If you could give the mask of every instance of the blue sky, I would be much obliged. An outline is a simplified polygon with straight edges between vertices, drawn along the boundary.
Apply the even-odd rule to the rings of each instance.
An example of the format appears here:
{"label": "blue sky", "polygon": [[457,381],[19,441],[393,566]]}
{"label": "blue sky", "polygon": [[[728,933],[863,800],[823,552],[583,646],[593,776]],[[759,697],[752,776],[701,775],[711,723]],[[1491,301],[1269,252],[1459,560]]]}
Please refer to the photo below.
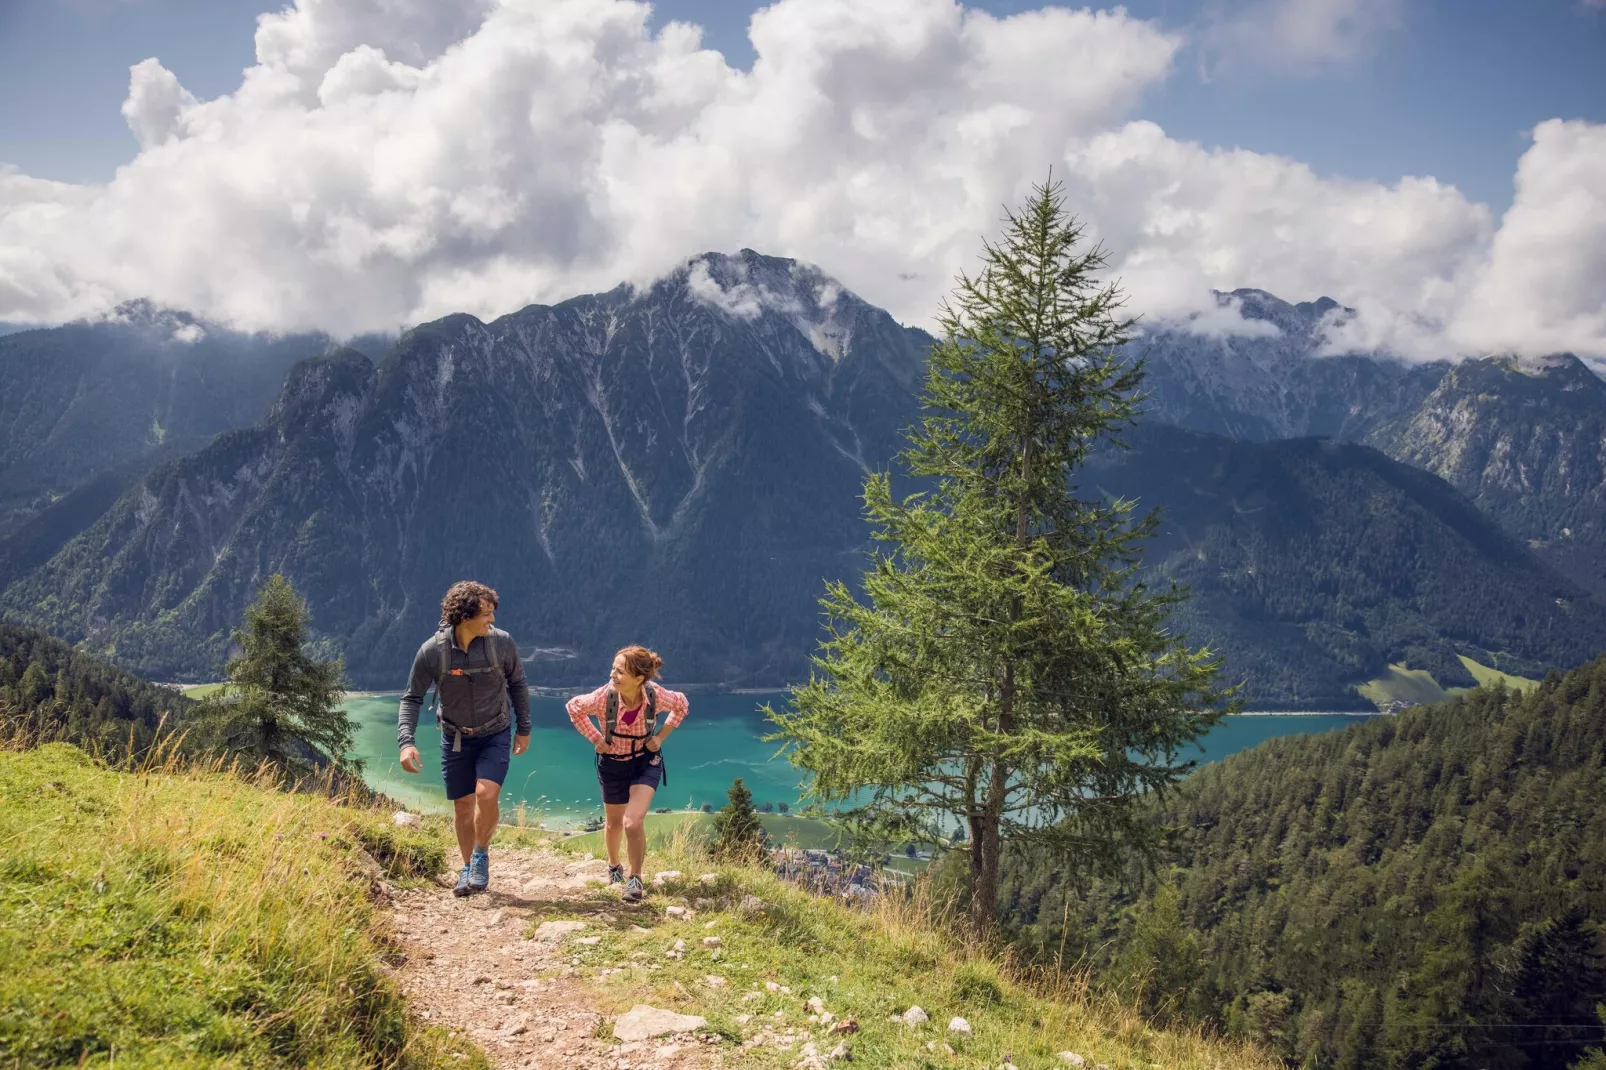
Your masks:
{"label": "blue sky", "polygon": [[[1501,213],[1510,204],[1513,171],[1533,124],[1550,117],[1606,120],[1606,7],[1577,0],[1419,0],[1400,3],[1349,55],[1291,70],[1257,64],[1220,64],[1195,40],[1179,57],[1176,73],[1149,94],[1139,113],[1158,122],[1173,137],[1290,156],[1326,175],[1391,181],[1403,175],[1432,175]],[[36,177],[78,182],[103,182],[138,149],[118,109],[128,90],[130,65],[157,56],[201,99],[233,91],[252,58],[257,13],[277,8],[268,0],[0,0],[0,135],[0,160]],[[707,43],[744,68],[753,62],[746,21],[758,5],[734,0],[666,0],[654,6],[658,20],[681,19],[704,26]],[[1136,0],[1124,6],[1133,14],[1185,32],[1249,8],[1187,0]],[[1001,15],[1044,6],[1023,0],[985,0],[975,5]]]}

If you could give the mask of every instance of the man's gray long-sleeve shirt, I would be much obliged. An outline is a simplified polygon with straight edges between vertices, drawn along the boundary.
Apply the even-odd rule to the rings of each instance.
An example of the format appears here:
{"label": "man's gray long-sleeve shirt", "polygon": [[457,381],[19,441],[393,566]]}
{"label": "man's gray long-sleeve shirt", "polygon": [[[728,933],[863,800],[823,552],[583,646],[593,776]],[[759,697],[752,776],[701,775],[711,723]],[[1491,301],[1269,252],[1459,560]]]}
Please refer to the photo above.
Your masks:
{"label": "man's gray long-sleeve shirt", "polygon": [[[516,645],[506,632],[493,628],[490,637],[478,637],[472,640],[467,651],[461,650],[454,639],[450,643],[450,669],[466,669],[491,665],[492,645],[488,640],[495,637],[494,652],[500,659],[506,687],[496,686],[496,675],[490,673],[474,676],[465,699],[454,687],[452,695],[442,692],[438,711],[447,721],[467,726],[488,724],[505,715],[511,698],[518,735],[529,735],[531,731],[529,689]],[[415,733],[424,697],[431,685],[440,686],[441,661],[439,639],[434,635],[422,644],[415,656],[406,693],[401,698],[398,716],[398,745],[403,748],[415,745]],[[458,703],[469,702],[468,708],[458,709]]]}

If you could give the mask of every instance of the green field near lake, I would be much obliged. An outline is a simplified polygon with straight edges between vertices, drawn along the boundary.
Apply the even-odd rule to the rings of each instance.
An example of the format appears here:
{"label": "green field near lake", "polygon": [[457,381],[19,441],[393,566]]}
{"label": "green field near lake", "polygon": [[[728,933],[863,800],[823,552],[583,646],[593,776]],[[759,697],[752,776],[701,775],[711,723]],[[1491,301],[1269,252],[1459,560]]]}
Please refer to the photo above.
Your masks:
{"label": "green field near lake", "polygon": [[[1448,701],[1471,690],[1465,687],[1444,687],[1426,670],[1410,669],[1404,662],[1391,664],[1383,675],[1357,688],[1362,695],[1380,706],[1387,702],[1399,702],[1409,704],[1428,704]],[[1509,674],[1482,664],[1464,655],[1458,655],[1458,659],[1480,686],[1498,682],[1520,691],[1526,691],[1538,686],[1539,681]]]}

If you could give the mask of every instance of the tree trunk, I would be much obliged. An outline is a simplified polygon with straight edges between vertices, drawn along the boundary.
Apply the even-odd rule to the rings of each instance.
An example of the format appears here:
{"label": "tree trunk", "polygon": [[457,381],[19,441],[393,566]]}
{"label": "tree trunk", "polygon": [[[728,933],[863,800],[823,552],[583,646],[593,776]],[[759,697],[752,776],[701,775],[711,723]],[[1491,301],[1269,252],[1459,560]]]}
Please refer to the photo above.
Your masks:
{"label": "tree trunk", "polygon": [[[985,799],[976,825],[972,851],[971,927],[977,936],[984,937],[992,932],[996,924],[1001,851],[1000,825],[1008,788],[1008,765],[1001,759],[995,757],[991,766]],[[1013,665],[1006,667],[999,691],[999,710],[998,729],[1001,735],[1009,733],[1013,727]]]}

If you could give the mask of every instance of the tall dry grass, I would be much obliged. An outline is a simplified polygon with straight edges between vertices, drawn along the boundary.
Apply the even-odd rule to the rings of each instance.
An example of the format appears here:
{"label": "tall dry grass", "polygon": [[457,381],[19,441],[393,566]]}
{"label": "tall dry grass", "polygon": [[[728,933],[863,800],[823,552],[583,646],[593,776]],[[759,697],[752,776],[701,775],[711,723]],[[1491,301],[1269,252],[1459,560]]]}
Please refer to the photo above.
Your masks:
{"label": "tall dry grass", "polygon": [[254,1066],[476,1066],[477,1053],[411,1021],[386,966],[387,942],[375,901],[379,875],[403,881],[439,872],[444,852],[444,829],[399,829],[358,791],[330,798],[330,784],[288,793],[274,768],[186,756],[176,734],[115,768],[77,749],[11,726],[0,740],[0,950],[9,967],[0,977],[0,1063],[18,1066],[64,1065],[113,1058],[123,1065],[196,1061]]}

